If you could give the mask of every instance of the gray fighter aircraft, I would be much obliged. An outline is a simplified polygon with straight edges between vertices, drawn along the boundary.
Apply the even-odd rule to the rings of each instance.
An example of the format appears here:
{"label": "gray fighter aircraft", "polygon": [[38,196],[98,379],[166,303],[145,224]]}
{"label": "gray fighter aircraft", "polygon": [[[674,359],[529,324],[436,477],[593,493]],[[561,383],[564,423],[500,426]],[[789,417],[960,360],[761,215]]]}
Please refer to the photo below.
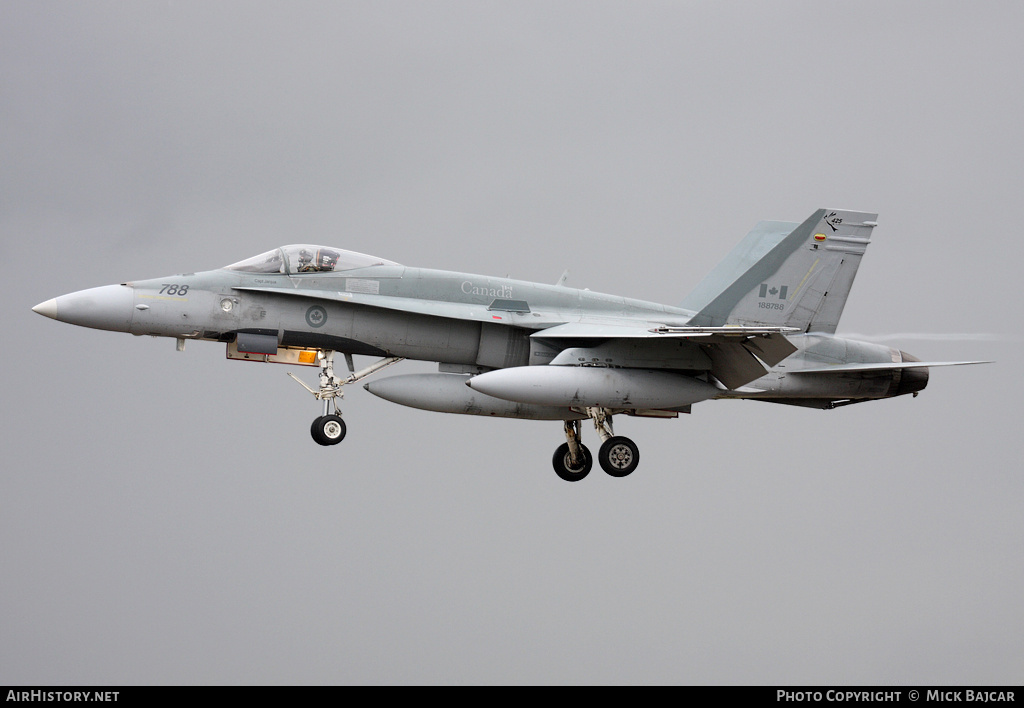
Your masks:
{"label": "gray fighter aircraft", "polygon": [[[57,297],[33,307],[35,312],[60,321],[98,329],[175,338],[180,351],[188,338],[226,343],[227,358],[320,367],[318,388],[296,379],[324,405],[311,427],[312,438],[322,446],[340,443],[347,431],[338,406],[344,387],[405,358],[439,362],[439,373],[392,376],[363,386],[385,400],[430,411],[563,422],[566,441],[554,452],[553,467],[562,480],[579,481],[591,471],[593,456],[581,440],[581,421],[591,419],[602,442],[596,458],[608,474],[621,478],[636,470],[640,453],[633,440],[613,434],[612,415],[675,417],[707,399],[739,398],[823,409],[919,392],[927,386],[929,367],[983,362],[924,362],[898,349],[834,336],[837,325],[878,215],[821,208],[802,223],[762,222],[676,307],[566,287],[534,283],[472,274],[415,268],[348,250],[311,245],[288,245],[217,270],[98,287]],[[380,357],[378,362],[356,372],[352,355]],[[343,353],[350,374],[335,373],[334,353]]]}

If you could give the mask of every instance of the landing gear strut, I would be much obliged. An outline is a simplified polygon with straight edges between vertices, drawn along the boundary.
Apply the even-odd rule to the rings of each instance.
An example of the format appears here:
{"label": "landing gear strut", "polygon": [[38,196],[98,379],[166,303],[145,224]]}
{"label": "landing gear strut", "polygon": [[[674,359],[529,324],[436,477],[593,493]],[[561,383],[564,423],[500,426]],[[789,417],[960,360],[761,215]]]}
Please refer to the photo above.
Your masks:
{"label": "landing gear strut", "polygon": [[[627,437],[614,435],[611,410],[604,408],[587,408],[586,413],[594,422],[595,428],[602,441],[597,458],[602,469],[612,477],[624,477],[630,474],[637,468],[639,461],[639,450],[635,443]],[[556,450],[553,460],[553,467],[559,477],[567,481],[578,481],[584,478],[591,470],[593,459],[590,452],[580,441],[580,420],[564,421],[567,442]]]}
{"label": "landing gear strut", "polygon": [[586,477],[592,468],[593,460],[591,453],[580,441],[580,421],[576,420],[564,421],[564,425],[567,442],[562,444],[556,449],[553,459],[553,466],[556,473],[561,479],[572,482],[579,481]]}
{"label": "landing gear strut", "polygon": [[341,387],[360,380],[403,359],[399,357],[387,357],[355,373],[351,356],[346,354],[350,375],[344,379],[337,377],[333,369],[333,361],[334,351],[326,350],[317,353],[320,368],[319,389],[315,390],[290,372],[288,374],[316,398],[323,401],[323,414],[313,421],[310,431],[314,441],[321,445],[328,446],[340,443],[346,435],[347,427],[341,416],[338,399],[345,397]]}

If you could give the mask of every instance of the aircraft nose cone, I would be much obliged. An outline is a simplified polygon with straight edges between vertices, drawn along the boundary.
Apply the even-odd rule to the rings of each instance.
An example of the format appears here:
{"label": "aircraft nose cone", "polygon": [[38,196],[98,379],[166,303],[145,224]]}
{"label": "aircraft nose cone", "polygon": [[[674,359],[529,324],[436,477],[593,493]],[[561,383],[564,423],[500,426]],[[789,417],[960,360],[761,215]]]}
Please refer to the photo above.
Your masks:
{"label": "aircraft nose cone", "polygon": [[134,295],[132,287],[124,285],[110,285],[76,292],[46,301],[32,308],[35,312],[59,321],[91,328],[127,332],[131,324]]}
{"label": "aircraft nose cone", "polygon": [[55,298],[41,303],[32,308],[33,311],[39,314],[53,319],[57,319],[57,302]]}

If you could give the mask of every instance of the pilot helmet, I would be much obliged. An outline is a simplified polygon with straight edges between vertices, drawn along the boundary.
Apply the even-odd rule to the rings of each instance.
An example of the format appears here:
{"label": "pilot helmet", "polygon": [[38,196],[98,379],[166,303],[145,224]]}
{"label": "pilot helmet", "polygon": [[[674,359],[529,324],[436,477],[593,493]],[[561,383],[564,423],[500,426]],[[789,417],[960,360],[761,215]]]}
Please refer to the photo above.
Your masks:
{"label": "pilot helmet", "polygon": [[336,267],[340,254],[336,251],[329,249],[319,249],[317,255],[317,265],[320,270],[331,271]]}

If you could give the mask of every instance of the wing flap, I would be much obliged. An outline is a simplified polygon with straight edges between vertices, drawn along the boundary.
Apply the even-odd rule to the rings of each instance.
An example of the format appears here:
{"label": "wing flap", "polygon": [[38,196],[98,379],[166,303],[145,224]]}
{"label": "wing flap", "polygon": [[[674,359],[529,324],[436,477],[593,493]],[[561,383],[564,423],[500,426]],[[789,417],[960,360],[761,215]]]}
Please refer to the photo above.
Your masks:
{"label": "wing flap", "polygon": [[747,348],[741,345],[714,344],[705,348],[712,362],[711,373],[723,384],[730,389],[735,389],[764,376],[767,372],[763,365],[758,360]]}

